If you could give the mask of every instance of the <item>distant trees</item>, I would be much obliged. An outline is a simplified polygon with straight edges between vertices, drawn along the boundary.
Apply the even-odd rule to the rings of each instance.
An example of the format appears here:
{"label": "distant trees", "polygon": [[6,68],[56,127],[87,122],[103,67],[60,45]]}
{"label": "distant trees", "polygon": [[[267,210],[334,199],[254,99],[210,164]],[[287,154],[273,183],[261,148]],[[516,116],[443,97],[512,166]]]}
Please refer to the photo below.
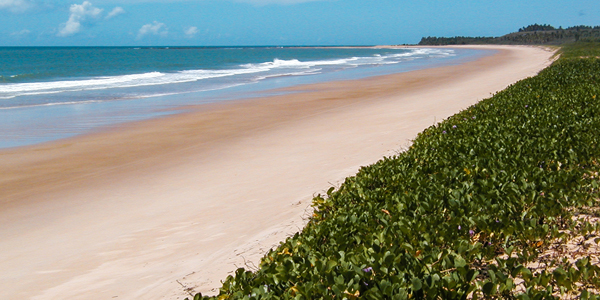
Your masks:
{"label": "distant trees", "polygon": [[495,37],[471,37],[458,36],[449,38],[443,37],[424,37],[419,44],[422,45],[454,45],[477,44],[488,44],[493,43]]}
{"label": "distant trees", "polygon": [[521,28],[517,31],[521,32],[536,31],[540,31],[555,30],[557,29],[552,26],[547,24],[540,25],[536,23],[537,24],[530,25],[526,27]]}
{"label": "distant trees", "polygon": [[534,24],[519,29],[518,32],[511,33],[500,37],[467,37],[463,36],[449,37],[423,37],[418,45],[456,45],[479,44],[510,44],[541,45],[556,45],[583,40],[588,41],[600,41],[600,26],[593,27],[589,26],[576,26],[563,29],[562,27],[556,28],[547,24]]}

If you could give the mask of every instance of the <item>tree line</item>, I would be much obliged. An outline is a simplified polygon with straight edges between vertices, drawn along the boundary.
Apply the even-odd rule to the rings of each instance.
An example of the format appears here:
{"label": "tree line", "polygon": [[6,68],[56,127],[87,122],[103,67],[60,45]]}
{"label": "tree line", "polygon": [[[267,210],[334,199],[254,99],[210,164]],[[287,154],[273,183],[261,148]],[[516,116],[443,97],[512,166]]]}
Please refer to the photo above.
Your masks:
{"label": "tree line", "polygon": [[512,45],[516,44],[523,45],[558,45],[566,43],[581,41],[600,41],[600,26],[574,26],[563,29],[562,27],[556,28],[550,25],[544,24],[535,24],[520,28],[517,32],[510,33],[499,37],[468,37],[464,36],[446,37],[423,37],[418,45],[457,45],[490,44],[497,44]]}

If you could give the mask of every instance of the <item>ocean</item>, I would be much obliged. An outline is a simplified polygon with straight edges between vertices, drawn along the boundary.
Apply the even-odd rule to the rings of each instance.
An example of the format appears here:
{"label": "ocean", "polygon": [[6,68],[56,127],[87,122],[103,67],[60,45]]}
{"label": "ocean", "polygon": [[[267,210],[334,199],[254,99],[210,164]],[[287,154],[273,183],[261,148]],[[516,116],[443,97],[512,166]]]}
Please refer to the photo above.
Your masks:
{"label": "ocean", "polygon": [[0,148],[18,147],[51,141],[83,134],[125,122],[141,120],[181,112],[186,106],[251,97],[270,95],[272,90],[296,85],[336,80],[355,79],[460,63],[490,54],[487,50],[417,48],[301,47],[8,47],[0,48]]}

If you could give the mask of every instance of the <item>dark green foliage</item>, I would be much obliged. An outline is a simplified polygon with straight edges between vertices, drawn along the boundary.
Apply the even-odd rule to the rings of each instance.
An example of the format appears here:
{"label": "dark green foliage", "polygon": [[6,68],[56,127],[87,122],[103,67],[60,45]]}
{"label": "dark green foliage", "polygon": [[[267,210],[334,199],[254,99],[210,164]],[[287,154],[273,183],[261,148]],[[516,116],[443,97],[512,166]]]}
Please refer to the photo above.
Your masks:
{"label": "dark green foliage", "polygon": [[465,37],[461,36],[453,37],[425,37],[420,40],[419,45],[453,45],[476,44],[497,44],[520,45],[560,45],[580,41],[593,41],[600,42],[600,26],[593,27],[587,26],[577,26],[564,29],[561,28],[557,29],[549,25],[542,25],[534,24],[520,29],[516,32],[499,37]]}
{"label": "dark green foliage", "polygon": [[408,151],[361,169],[356,176],[348,178],[338,190],[330,189],[327,194],[314,199],[315,214],[302,232],[288,239],[265,256],[257,273],[239,269],[225,280],[218,299],[463,299],[470,298],[505,299],[557,299],[565,292],[577,293],[583,299],[599,299],[586,289],[600,288],[600,268],[585,257],[573,263],[557,260],[549,271],[533,271],[526,266],[535,260],[548,242],[560,238],[563,230],[571,225],[572,208],[594,206],[599,183],[590,174],[598,171],[600,151],[600,59],[561,59],[535,77],[524,80],[493,96],[420,133]]}
{"label": "dark green foliage", "polygon": [[449,37],[433,37],[423,37],[418,45],[469,45],[490,44],[494,44],[496,37],[467,37],[463,36]]}
{"label": "dark green foliage", "polygon": [[530,25],[519,29],[519,32],[542,31],[555,30],[557,29],[548,24],[544,24],[542,25],[535,23],[537,24]]}

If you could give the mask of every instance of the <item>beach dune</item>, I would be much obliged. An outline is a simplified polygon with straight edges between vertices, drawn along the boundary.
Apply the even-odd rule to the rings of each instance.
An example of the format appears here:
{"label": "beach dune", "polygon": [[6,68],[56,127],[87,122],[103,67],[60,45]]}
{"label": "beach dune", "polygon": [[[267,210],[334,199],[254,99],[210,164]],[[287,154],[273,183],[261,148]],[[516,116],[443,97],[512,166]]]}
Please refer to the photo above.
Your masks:
{"label": "beach dune", "polygon": [[331,82],[291,88],[285,95],[190,107],[186,113],[122,125],[81,136],[33,146],[0,151],[0,299],[182,299],[196,292],[213,293],[223,279],[238,267],[254,268],[263,254],[282,240],[301,229],[310,213],[312,196],[340,183],[360,168],[408,147],[418,132],[525,77],[532,76],[551,63],[552,51],[535,47],[498,47],[496,54],[463,64],[349,81]]}

